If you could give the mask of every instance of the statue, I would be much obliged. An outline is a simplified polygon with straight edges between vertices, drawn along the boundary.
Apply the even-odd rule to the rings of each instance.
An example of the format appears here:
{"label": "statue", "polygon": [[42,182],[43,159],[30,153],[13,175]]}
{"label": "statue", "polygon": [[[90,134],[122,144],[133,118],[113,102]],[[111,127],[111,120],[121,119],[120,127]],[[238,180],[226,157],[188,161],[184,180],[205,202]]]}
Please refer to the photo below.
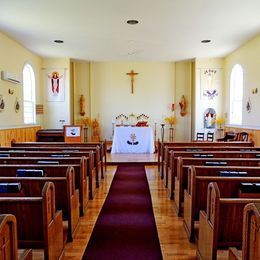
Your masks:
{"label": "statue", "polygon": [[180,114],[181,116],[185,116],[187,112],[186,111],[186,101],[184,95],[182,95],[181,101],[179,103],[181,109]]}

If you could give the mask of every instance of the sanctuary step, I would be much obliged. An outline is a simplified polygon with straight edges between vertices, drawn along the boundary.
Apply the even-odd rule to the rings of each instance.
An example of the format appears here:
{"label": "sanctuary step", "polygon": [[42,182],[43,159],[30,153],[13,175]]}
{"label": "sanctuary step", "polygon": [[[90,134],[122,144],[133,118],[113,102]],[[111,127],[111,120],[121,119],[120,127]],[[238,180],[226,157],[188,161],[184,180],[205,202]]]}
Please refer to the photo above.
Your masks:
{"label": "sanctuary step", "polygon": [[157,165],[157,153],[151,154],[121,154],[119,153],[115,154],[107,153],[107,164],[110,165],[115,165],[127,163],[139,164],[152,165]]}

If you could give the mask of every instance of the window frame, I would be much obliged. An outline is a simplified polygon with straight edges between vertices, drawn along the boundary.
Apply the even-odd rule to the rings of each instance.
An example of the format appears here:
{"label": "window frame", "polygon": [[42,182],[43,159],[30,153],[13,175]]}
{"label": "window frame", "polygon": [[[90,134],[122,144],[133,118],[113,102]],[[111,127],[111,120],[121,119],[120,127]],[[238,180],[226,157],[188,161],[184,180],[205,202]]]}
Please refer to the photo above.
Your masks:
{"label": "window frame", "polygon": [[[35,124],[36,122],[36,113],[35,104],[36,100],[35,95],[36,85],[35,74],[33,66],[30,63],[26,62],[23,67],[23,72],[22,70],[23,78],[23,99],[24,113],[23,118],[24,124]],[[24,74],[28,72],[29,73],[28,78],[27,77],[28,82],[25,82],[25,76]],[[26,111],[29,103],[29,107],[31,110],[31,112]],[[27,90],[27,89],[29,85],[29,89]],[[29,91],[26,93],[24,92]]]}

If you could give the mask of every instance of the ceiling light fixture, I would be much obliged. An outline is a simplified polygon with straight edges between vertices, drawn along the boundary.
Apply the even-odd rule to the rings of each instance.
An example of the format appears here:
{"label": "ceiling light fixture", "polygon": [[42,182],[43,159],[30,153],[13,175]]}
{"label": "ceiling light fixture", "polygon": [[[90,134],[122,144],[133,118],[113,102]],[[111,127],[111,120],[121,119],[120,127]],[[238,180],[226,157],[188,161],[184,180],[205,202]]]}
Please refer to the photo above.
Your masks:
{"label": "ceiling light fixture", "polygon": [[62,40],[54,40],[55,43],[64,43],[64,41]]}
{"label": "ceiling light fixture", "polygon": [[128,20],[127,23],[131,25],[134,25],[140,23],[138,22],[140,21],[136,20],[131,19],[133,20]]}
{"label": "ceiling light fixture", "polygon": [[202,40],[201,43],[210,43],[211,41],[212,40],[204,39],[206,40]]}

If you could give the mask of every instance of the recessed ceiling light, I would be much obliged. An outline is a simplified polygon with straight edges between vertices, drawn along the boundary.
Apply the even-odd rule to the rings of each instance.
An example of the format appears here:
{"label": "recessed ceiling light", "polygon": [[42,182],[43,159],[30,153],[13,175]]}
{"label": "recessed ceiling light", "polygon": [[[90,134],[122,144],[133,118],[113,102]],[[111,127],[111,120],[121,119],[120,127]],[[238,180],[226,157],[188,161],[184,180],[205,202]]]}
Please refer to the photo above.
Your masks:
{"label": "recessed ceiling light", "polygon": [[210,40],[204,39],[206,40],[202,40],[201,43],[208,43],[212,41]]}
{"label": "recessed ceiling light", "polygon": [[62,40],[54,40],[55,43],[64,43],[64,41]]}
{"label": "recessed ceiling light", "polygon": [[131,25],[134,25],[139,23],[139,21],[137,20],[128,20],[127,23]]}

